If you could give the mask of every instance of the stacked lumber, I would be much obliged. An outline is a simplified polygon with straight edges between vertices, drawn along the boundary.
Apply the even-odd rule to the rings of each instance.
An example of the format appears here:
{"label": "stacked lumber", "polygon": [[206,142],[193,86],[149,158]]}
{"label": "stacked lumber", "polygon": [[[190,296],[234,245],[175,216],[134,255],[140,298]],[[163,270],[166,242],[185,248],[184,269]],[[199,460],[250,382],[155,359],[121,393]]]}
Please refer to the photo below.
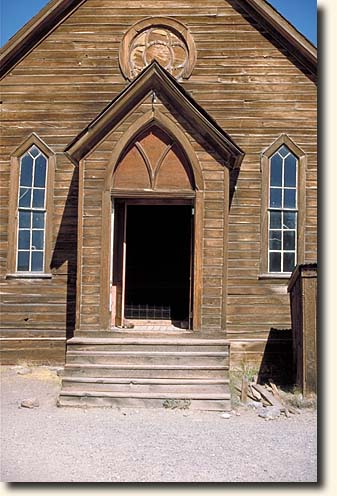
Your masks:
{"label": "stacked lumber", "polygon": [[265,385],[257,384],[257,377],[254,377],[253,381],[249,381],[247,377],[243,375],[241,388],[237,388],[240,392],[240,400],[242,404],[249,404],[249,400],[255,406],[266,407],[277,407],[281,413],[288,417],[292,414],[300,413],[298,409],[286,404],[282,398],[276,385],[271,380]]}

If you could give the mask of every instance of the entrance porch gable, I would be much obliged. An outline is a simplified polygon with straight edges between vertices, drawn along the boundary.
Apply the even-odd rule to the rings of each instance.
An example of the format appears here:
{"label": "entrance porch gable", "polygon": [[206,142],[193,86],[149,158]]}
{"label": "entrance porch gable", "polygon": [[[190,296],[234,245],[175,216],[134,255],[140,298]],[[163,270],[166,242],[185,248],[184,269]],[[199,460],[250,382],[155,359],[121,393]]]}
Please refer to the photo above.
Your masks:
{"label": "entrance porch gable", "polygon": [[74,162],[80,160],[79,201],[77,316],[75,334],[96,331],[110,331],[114,306],[120,296],[113,300],[113,282],[114,232],[112,212],[113,199],[156,200],[175,202],[189,200],[194,210],[193,237],[191,249],[191,294],[190,301],[193,308],[193,330],[216,333],[225,331],[226,324],[227,266],[226,258],[227,242],[227,221],[232,178],[237,175],[243,153],[207,114],[193,100],[179,84],[154,62],[103,112],[67,147],[67,152]]}

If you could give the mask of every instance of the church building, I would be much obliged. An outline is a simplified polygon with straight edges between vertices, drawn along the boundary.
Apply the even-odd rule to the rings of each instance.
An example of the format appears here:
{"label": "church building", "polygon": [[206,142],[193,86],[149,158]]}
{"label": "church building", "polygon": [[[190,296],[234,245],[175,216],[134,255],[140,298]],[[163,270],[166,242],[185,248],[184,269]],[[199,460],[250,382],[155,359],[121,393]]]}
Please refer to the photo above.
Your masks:
{"label": "church building", "polygon": [[3,47],[1,58],[1,251],[0,259],[2,364],[65,364],[59,405],[162,406],[173,400],[192,408],[227,410],[230,406],[229,370],[237,366],[251,366],[270,374],[283,349],[291,340],[292,319],[289,283],[295,268],[312,268],[317,260],[317,49],[265,0],[52,0]]}

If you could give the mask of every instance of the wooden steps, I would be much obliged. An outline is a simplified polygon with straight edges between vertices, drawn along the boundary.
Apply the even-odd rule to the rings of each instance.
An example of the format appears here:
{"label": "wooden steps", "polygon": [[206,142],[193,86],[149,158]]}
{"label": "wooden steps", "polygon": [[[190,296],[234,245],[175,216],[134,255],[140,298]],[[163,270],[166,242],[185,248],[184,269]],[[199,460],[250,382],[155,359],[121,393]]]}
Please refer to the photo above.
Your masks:
{"label": "wooden steps", "polygon": [[115,336],[108,338],[74,338],[68,341],[66,360],[58,406],[82,406],[139,407],[153,408],[170,407],[171,403],[178,407],[208,410],[230,410],[229,377],[229,343],[224,339],[183,337],[175,336],[126,336]]}

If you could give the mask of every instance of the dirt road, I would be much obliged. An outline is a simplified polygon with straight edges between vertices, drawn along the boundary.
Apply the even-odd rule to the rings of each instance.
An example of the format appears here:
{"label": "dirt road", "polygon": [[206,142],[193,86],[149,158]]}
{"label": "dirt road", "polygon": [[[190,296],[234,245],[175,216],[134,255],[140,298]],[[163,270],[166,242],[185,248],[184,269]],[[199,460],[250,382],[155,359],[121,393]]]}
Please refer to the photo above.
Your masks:
{"label": "dirt road", "polygon": [[[61,382],[55,371],[42,367],[34,369],[28,375],[18,375],[16,368],[2,367],[1,444],[1,480],[15,482],[315,482],[317,477],[316,412],[312,410],[305,410],[299,415],[267,421],[259,418],[253,410],[240,409],[240,416],[233,415],[228,419],[222,418],[219,412],[192,412],[181,410],[87,409],[57,408],[56,401]],[[32,409],[20,407],[21,401],[28,398],[38,398],[40,406]]]}

